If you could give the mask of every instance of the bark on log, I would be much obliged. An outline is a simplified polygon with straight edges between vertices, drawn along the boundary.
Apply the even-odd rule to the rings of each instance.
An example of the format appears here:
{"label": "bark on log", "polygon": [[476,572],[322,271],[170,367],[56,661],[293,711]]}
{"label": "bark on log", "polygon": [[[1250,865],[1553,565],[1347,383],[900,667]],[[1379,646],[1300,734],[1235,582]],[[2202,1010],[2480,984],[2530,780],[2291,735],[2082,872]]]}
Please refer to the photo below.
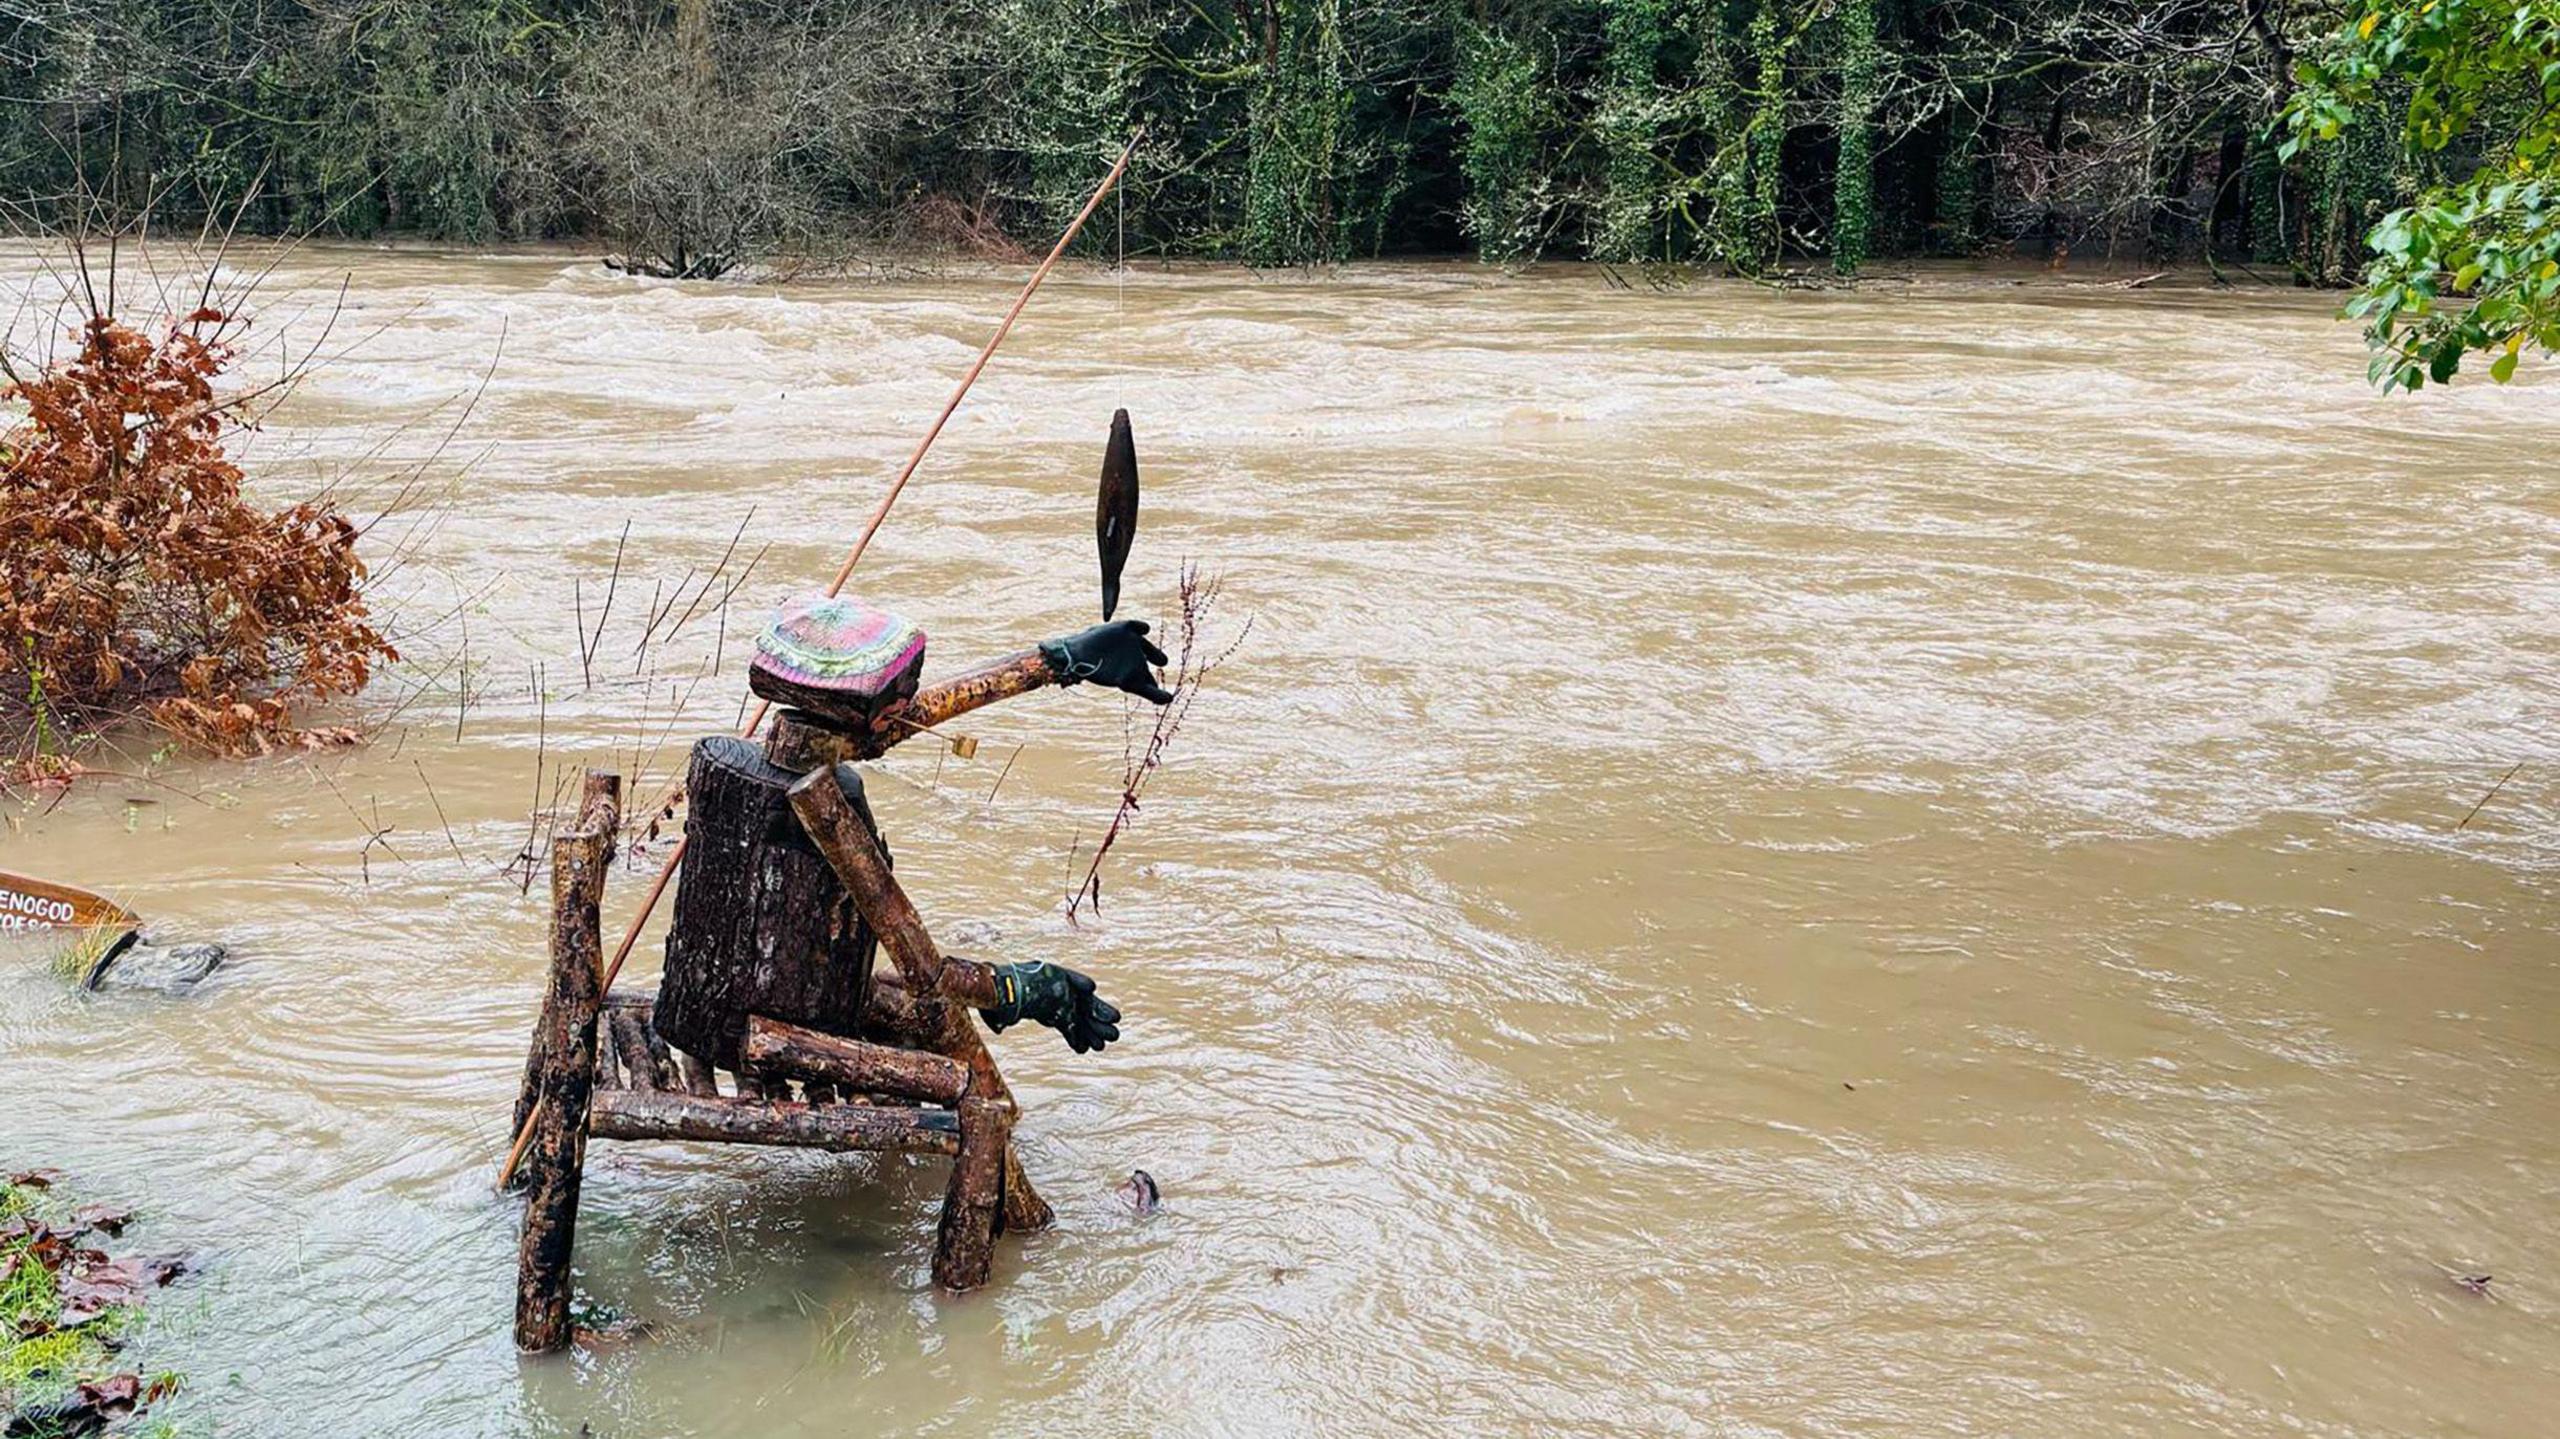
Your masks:
{"label": "bark on log", "polygon": [[[538,1016],[521,1081],[509,1134],[524,1136],[526,1119],[535,1102],[540,1075],[550,1061],[546,1048],[550,1032]],[[619,828],[620,783],[618,774],[596,771],[585,775],[579,809],[579,829],[587,828],[594,819],[600,804],[610,806],[614,813],[608,824],[610,828]],[[520,1189],[525,1179],[520,1163],[511,1171],[505,1188]],[[608,863],[612,844],[608,838],[606,847]]]}
{"label": "bark on log", "polygon": [[1036,648],[1006,657],[980,669],[922,689],[906,706],[889,711],[880,723],[895,729],[932,727],[997,701],[1057,684],[1059,679]]}
{"label": "bark on log", "polygon": [[588,1126],[595,1138],[624,1141],[671,1140],[810,1148],[829,1151],[876,1151],[953,1155],[959,1148],[959,1120],[950,1110],[842,1105],[818,1107],[796,1102],[734,1098],[708,1100],[688,1095],[622,1090],[596,1094]]}
{"label": "bark on log", "polygon": [[638,1090],[652,1090],[662,1088],[656,1081],[654,1066],[643,1031],[641,1017],[631,1006],[607,1007],[604,1013],[611,1040],[611,1059],[599,1066],[600,1072],[618,1066],[623,1076],[623,1087]]}
{"label": "bark on log", "polygon": [[770,719],[764,743],[766,759],[778,768],[797,775],[834,763],[875,758],[908,731],[904,725],[884,724],[885,731],[868,730],[858,732],[830,726],[799,710],[780,710]]}
{"label": "bark on log", "polygon": [[653,1012],[643,1009],[640,1020],[645,1043],[650,1059],[654,1087],[661,1090],[676,1090],[682,1082],[673,1059],[671,1048],[655,1028]]}
{"label": "bark on log", "polygon": [[933,1271],[938,1285],[961,1292],[981,1286],[990,1278],[1013,1119],[1011,1107],[992,1099],[973,1097],[962,1100],[958,1114],[959,1150],[948,1183],[938,1231]]}
{"label": "bark on log", "polygon": [[518,1348],[528,1352],[554,1351],[569,1341],[570,1270],[589,1110],[598,1063],[596,1039],[603,959],[599,912],[606,867],[614,850],[620,783],[613,775],[590,775],[580,826],[554,839],[552,849],[553,919],[550,974],[535,1043],[539,1069],[530,1105],[535,1117],[523,1168],[531,1173],[520,1241],[515,1337]]}
{"label": "bark on log", "polygon": [[893,965],[887,968],[875,968],[871,989],[866,1001],[858,1037],[908,1048],[931,1047],[943,1033],[945,1007],[938,1001],[920,1003],[913,998]]}
{"label": "bark on log", "polygon": [[[984,966],[969,964],[946,966],[914,908],[894,879],[862,795],[859,775],[847,764],[805,775],[789,788],[789,804],[852,896],[870,928],[878,932],[911,997],[959,1000],[936,1005],[942,1012],[941,1031],[928,1043],[937,1051],[963,1063],[971,1072],[970,1095],[998,1100],[1014,1111],[1014,1098],[976,1026],[969,1007],[993,1004],[995,996]],[[1032,1186],[1013,1146],[1006,1145],[1002,1191],[1006,1226],[1026,1232],[1047,1228],[1055,1215]]]}
{"label": "bark on log", "polygon": [[879,1093],[949,1105],[956,1104],[967,1090],[969,1075],[965,1065],[942,1055],[867,1043],[826,1034],[760,1016],[752,1016],[747,1027],[743,1053],[751,1068],[792,1075],[811,1088],[811,1076],[840,1085],[852,1093]]}
{"label": "bark on log", "polygon": [[794,817],[785,795],[795,776],[770,764],[749,741],[717,736],[696,744],[688,776],[687,854],[680,873],[654,1022],[669,1043],[735,1072],[747,1014],[760,1013],[829,1032],[855,1033],[876,946],[850,897]]}

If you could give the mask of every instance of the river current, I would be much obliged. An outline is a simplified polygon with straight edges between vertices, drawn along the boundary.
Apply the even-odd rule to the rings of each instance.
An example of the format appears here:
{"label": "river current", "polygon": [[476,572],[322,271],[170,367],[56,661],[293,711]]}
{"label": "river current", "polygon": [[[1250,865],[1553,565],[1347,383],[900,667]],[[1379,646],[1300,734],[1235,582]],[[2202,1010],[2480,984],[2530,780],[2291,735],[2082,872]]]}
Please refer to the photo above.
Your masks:
{"label": "river current", "polygon": [[[265,281],[250,379],[321,343],[325,358],[245,449],[261,494],[400,504],[365,540],[404,659],[340,719],[383,728],[368,747],[236,762],[179,758],[10,808],[0,865],[106,889],[172,939],[221,939],[233,961],[191,999],[76,994],[32,960],[0,969],[1,1153],[142,1209],[138,1241],[199,1257],[156,1305],[146,1356],[189,1380],[162,1411],[217,1435],[1447,1434],[2524,1436],[2560,1409],[2560,392],[2548,376],[2380,399],[2331,297],[1942,271],[1850,292],[1620,288],[1595,269],[1412,264],[1283,277],[1212,268],[1063,271],[1035,303],[874,543],[853,588],[926,626],[929,679],[1093,621],[1092,487],[1113,408],[1132,412],[1146,495],[1122,613],[1167,620],[1183,560],[1223,578],[1213,625],[1244,640],[1209,681],[1081,923],[1062,904],[1118,798],[1129,706],[1088,688],[1034,695],[968,718],[974,759],[913,743],[874,766],[869,789],[909,890],[948,949],[1088,969],[1129,1016],[1124,1044],[1082,1059],[1036,1028],[998,1039],[1055,1231],[1003,1242],[988,1290],[940,1297],[927,1276],[943,1171],[936,1161],[597,1144],[577,1235],[581,1289],[646,1327],[603,1348],[526,1361],[509,1344],[516,1209],[491,1192],[543,963],[544,888],[507,869],[564,772],[610,766],[647,792],[741,712],[744,641],[774,601],[820,584],[1013,291],[1006,274],[780,287],[633,281],[564,255],[462,256],[312,246]],[[663,840],[608,884],[607,932],[628,917]],[[728,576],[675,634],[658,611],[722,560]],[[1112,1191],[1136,1167],[1161,1182],[1163,1210],[1138,1217]],[[654,930],[623,983],[654,981]]]}

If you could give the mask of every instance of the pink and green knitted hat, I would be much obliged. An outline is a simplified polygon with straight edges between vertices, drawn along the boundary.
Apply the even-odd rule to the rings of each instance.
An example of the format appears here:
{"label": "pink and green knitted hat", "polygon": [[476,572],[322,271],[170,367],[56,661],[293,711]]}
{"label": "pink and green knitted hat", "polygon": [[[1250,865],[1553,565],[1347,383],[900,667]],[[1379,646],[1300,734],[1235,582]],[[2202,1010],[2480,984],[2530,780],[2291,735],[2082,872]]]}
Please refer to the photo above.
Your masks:
{"label": "pink and green knitted hat", "polygon": [[850,597],[809,594],[786,601],[758,638],[752,667],[800,686],[874,700],[915,670],[926,645],[926,633],[906,618]]}

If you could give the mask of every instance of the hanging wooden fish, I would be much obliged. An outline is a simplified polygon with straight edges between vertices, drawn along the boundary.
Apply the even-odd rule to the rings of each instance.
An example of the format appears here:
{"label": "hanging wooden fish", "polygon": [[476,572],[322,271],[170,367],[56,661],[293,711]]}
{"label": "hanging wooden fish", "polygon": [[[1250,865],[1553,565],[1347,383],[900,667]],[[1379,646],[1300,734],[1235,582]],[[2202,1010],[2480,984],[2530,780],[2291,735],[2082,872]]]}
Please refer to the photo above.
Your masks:
{"label": "hanging wooden fish", "polygon": [[1128,412],[1119,408],[1113,417],[1100,478],[1096,515],[1096,535],[1101,574],[1103,619],[1110,620],[1116,608],[1122,571],[1133,542],[1139,502],[1139,479]]}

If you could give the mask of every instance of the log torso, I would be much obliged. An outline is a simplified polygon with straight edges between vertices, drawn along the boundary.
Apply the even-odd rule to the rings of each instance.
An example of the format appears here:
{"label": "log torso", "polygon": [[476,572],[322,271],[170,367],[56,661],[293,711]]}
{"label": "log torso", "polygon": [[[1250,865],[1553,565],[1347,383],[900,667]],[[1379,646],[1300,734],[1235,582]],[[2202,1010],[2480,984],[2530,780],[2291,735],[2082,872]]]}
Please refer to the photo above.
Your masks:
{"label": "log torso", "polygon": [[656,1011],[656,1030],[676,1046],[727,1070],[741,1068],[740,1044],[749,1013],[761,1014],[830,1033],[857,1034],[876,945],[830,865],[811,843],[787,801],[787,789],[799,776],[770,764],[756,743],[715,736],[695,745],[688,774],[687,851],[679,877]]}

